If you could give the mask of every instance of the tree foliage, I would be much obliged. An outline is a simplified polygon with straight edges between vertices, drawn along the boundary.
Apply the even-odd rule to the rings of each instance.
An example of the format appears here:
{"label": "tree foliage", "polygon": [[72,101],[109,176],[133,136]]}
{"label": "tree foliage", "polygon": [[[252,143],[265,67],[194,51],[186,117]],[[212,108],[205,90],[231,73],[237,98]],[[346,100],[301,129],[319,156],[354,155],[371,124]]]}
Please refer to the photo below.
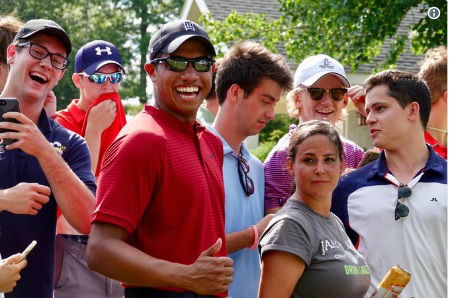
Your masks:
{"label": "tree foliage", "polygon": [[101,39],[109,41],[116,45],[122,57],[127,74],[121,89],[122,98],[139,97],[141,102],[147,102],[146,85],[146,76],[143,67],[146,61],[146,53],[150,36],[161,24],[178,16],[183,0],[166,0],[162,1],[152,0],[54,0],[50,1],[34,0],[21,0],[18,6],[16,0],[1,0],[0,14],[8,14],[13,13],[24,21],[39,18],[51,19],[57,22],[66,30],[72,42],[72,52],[69,58],[71,62],[63,78],[55,89],[59,109],[67,106],[70,100],[79,96],[79,92],[73,84],[72,79],[74,58],[77,50],[87,42],[97,39]]}
{"label": "tree foliage", "polygon": [[[255,39],[271,49],[284,47],[288,56],[298,62],[310,55],[321,53],[325,53],[348,65],[354,70],[363,63],[371,62],[374,57],[380,54],[382,45],[386,42],[390,42],[390,50],[380,68],[386,68],[394,65],[398,58],[405,48],[405,42],[410,38],[413,52],[420,55],[430,48],[447,43],[447,2],[443,0],[422,1],[418,0],[344,0],[340,1],[330,0],[278,0],[281,5],[282,16],[278,19],[270,20],[263,14],[239,14],[234,11],[223,20],[215,20],[210,15],[203,17],[202,21],[215,43],[221,45],[221,49],[225,49],[224,44],[228,46],[237,41],[248,39]],[[412,8],[418,23],[411,25],[408,32],[401,32],[397,30],[402,20]],[[435,20],[426,17],[427,9],[433,6],[439,7],[441,12],[439,19]]]}

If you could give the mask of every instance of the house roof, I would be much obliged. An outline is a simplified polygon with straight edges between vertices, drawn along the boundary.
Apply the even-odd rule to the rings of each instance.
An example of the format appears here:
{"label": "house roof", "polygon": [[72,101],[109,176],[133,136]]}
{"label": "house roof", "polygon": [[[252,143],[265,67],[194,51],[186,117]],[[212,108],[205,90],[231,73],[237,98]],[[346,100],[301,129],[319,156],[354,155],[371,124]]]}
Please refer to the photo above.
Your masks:
{"label": "house roof", "polygon": [[[188,2],[199,2],[207,7],[207,9],[217,20],[222,20],[233,10],[234,10],[242,14],[250,12],[257,13],[263,13],[270,19],[275,19],[281,17],[280,6],[278,0],[229,0],[225,1],[219,0],[188,0]],[[423,55],[415,55],[411,52],[410,41],[407,39],[405,46],[405,51],[401,54],[396,63],[396,69],[416,73],[418,72],[419,68],[418,62],[422,59]],[[374,58],[372,62],[360,65],[356,73],[369,74],[375,71],[376,65],[383,62],[388,52],[391,39],[388,39],[384,44],[381,50],[381,54]],[[412,8],[407,14],[398,28],[398,33],[408,35],[408,27],[412,24],[417,23],[425,14],[419,12],[419,8]],[[290,61],[290,65],[294,70],[297,65],[294,61]],[[280,52],[285,54],[285,50],[281,47]],[[347,67],[347,71],[350,72],[350,71]]]}

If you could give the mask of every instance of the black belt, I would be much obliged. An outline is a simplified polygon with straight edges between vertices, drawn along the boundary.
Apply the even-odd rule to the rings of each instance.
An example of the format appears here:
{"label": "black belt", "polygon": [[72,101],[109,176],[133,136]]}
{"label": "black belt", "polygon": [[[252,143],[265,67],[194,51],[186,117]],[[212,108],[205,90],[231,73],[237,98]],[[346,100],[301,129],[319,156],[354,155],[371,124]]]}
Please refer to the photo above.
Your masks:
{"label": "black belt", "polygon": [[89,237],[88,235],[75,235],[63,234],[59,234],[63,237],[72,241],[74,241],[82,244],[87,245]]}

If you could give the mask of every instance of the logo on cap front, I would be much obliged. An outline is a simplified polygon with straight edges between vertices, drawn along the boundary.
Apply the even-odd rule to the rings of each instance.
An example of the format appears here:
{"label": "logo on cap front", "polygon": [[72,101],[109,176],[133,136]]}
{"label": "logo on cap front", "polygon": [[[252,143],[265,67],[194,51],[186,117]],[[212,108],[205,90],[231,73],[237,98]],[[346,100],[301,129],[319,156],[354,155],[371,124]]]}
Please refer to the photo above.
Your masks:
{"label": "logo on cap front", "polygon": [[185,21],[184,24],[185,30],[187,31],[189,30],[196,31],[195,28],[194,24],[188,21]]}
{"label": "logo on cap front", "polygon": [[103,49],[99,48],[101,47],[97,47],[95,48],[96,54],[97,55],[101,56],[103,52],[107,53],[108,55],[112,55],[112,52],[110,47],[106,47]]}
{"label": "logo on cap front", "polygon": [[326,68],[333,69],[334,67],[331,62],[328,62],[330,61],[326,58],[325,58],[322,65],[319,65],[320,68]]}

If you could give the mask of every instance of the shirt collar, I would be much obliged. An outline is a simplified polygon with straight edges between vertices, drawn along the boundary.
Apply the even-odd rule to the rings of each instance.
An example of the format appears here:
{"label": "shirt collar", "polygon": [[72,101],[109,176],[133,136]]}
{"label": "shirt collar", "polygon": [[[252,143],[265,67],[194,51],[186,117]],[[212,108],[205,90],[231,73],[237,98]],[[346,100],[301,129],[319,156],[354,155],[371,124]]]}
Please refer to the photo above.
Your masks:
{"label": "shirt collar", "polygon": [[[424,168],[423,167],[423,172],[429,171],[433,171],[444,175],[445,170],[441,162],[441,157],[437,155],[435,151],[427,143],[426,145],[429,151],[429,157]],[[388,169],[387,168],[385,155],[385,151],[383,149],[380,156],[377,160],[373,162],[373,166],[371,172],[373,176],[376,175],[383,177],[387,174]]]}
{"label": "shirt collar", "polygon": [[[208,129],[218,137],[219,137],[223,144],[223,151],[224,155],[229,154],[231,154],[235,156],[233,157],[238,157],[237,155],[228,143],[224,138],[215,128],[208,124],[207,129]],[[240,152],[243,156],[245,160],[249,160],[250,156],[250,153],[245,143],[243,142],[242,141]]]}

